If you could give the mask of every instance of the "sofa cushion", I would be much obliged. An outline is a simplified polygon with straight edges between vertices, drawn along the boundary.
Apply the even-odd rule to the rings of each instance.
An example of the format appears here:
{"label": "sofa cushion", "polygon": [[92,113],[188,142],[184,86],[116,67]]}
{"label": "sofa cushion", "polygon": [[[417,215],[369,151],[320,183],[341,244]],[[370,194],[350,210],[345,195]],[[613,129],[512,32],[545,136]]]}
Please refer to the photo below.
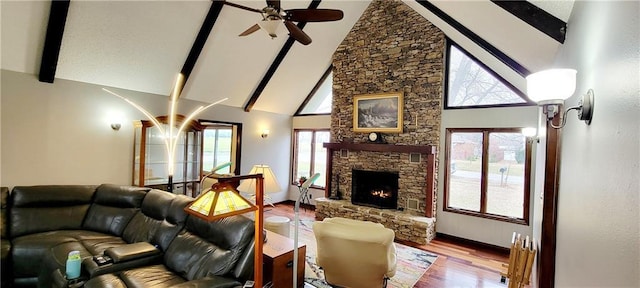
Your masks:
{"label": "sofa cushion", "polygon": [[142,203],[141,210],[134,216],[125,229],[122,236],[128,243],[143,242],[148,242],[155,245],[158,245],[161,250],[166,250],[170,243],[184,226],[187,216],[183,209],[193,200],[190,196],[178,195],[155,189],[148,192]]}
{"label": "sofa cushion", "polygon": [[57,230],[74,229],[80,229],[84,218],[91,202],[92,197],[95,191],[95,186],[69,185],[43,185],[39,186],[16,186],[12,191],[10,197],[12,202],[12,206],[10,210],[10,223],[9,232],[12,238],[28,234]]}
{"label": "sofa cushion", "polygon": [[171,286],[186,282],[186,280],[178,275],[170,271],[164,265],[161,264],[125,271],[120,274],[120,278],[126,283],[127,287],[152,287],[156,288],[165,287],[171,287]]}
{"label": "sofa cushion", "polygon": [[105,274],[91,279],[85,283],[84,288],[106,288],[104,287],[113,288],[127,288],[126,284],[115,274]]}
{"label": "sofa cushion", "polygon": [[244,216],[238,215],[211,222],[205,221],[196,217],[189,217],[185,228],[171,243],[164,256],[166,266],[188,280],[201,279],[208,276],[216,275],[221,276],[228,275],[235,267],[243,252],[248,249],[254,234],[254,222]]}
{"label": "sofa cushion", "polygon": [[93,202],[82,225],[83,228],[91,230],[120,236],[131,219],[138,210],[149,188],[108,184],[102,184],[96,190]]}
{"label": "sofa cushion", "polygon": [[64,243],[77,243],[77,237],[82,235],[95,238],[102,235],[96,232],[79,230],[60,230],[58,231],[53,231],[38,233],[22,236],[12,239],[12,254],[14,273],[15,277],[34,277],[38,275],[44,258],[50,252],[52,248]]}
{"label": "sofa cushion", "polygon": [[196,280],[186,281],[183,278],[167,269],[165,265],[154,265],[128,270],[119,274],[108,274],[95,277],[85,283],[84,288],[117,288],[134,287],[138,288],[145,287],[162,288],[166,287],[179,288],[194,288],[198,287],[217,288],[233,288],[242,287],[241,283],[232,279],[224,277],[211,276]]}

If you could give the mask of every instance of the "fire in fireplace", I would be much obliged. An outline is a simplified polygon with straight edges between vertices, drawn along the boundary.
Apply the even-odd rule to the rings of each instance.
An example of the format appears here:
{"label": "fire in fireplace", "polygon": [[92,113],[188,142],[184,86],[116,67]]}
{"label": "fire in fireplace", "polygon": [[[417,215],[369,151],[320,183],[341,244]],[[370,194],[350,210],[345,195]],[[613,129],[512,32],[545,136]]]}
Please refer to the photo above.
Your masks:
{"label": "fire in fireplace", "polygon": [[352,171],[352,190],[351,201],[353,204],[367,206],[384,209],[397,209],[398,189],[398,182],[399,176],[398,172],[378,171],[373,171],[354,169]]}

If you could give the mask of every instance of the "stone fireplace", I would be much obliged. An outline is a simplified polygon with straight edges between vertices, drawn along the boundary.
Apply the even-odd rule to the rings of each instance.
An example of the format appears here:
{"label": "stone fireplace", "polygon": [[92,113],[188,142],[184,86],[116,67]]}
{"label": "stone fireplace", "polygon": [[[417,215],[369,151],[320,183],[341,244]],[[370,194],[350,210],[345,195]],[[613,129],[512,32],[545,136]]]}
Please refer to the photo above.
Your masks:
{"label": "stone fireplace", "polygon": [[[418,243],[426,243],[435,237],[437,160],[435,156],[440,142],[440,128],[444,81],[445,34],[410,7],[398,0],[373,0],[334,53],[333,62],[333,93],[331,119],[331,143],[325,143],[328,152],[325,196],[341,195],[342,200],[324,198],[316,200],[316,217],[343,217],[376,222],[394,230],[397,238]],[[384,93],[401,91],[403,99],[402,131],[382,134],[385,143],[370,143],[367,139],[367,133],[353,131],[353,120],[354,113],[353,100],[355,95]],[[398,180],[396,209],[384,209],[361,205],[358,200],[352,204],[355,190],[352,181],[354,170],[398,172]]]}
{"label": "stone fireplace", "polygon": [[[435,184],[435,162],[436,150],[434,146],[426,145],[402,145],[355,143],[324,143],[323,147],[327,148],[326,196],[335,195],[330,189],[339,189],[342,199],[316,198],[316,218],[320,220],[329,217],[341,217],[376,222],[394,230],[396,239],[406,240],[421,244],[425,244],[435,237]],[[378,199],[364,205],[357,191],[362,188],[367,194],[390,194],[392,190],[397,190],[396,196],[397,200],[389,200],[382,203]],[[413,162],[411,155],[419,155],[420,161]],[[348,158],[342,158],[346,149]],[[397,189],[391,189],[396,186],[388,182],[397,183]],[[389,209],[383,209],[374,206],[382,206]],[[360,184],[363,177],[366,183]]]}
{"label": "stone fireplace", "polygon": [[397,209],[398,193],[398,172],[382,171],[373,171],[354,169],[352,171],[352,195],[351,200],[352,204],[366,206],[383,209]]}

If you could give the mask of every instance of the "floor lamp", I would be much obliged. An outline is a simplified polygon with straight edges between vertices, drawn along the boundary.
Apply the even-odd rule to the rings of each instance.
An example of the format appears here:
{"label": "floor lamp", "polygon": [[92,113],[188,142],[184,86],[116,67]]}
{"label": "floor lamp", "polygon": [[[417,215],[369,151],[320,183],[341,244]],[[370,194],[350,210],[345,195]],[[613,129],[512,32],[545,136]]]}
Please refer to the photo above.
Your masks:
{"label": "floor lamp", "polygon": [[313,184],[313,182],[319,178],[320,173],[315,173],[311,178],[307,180],[299,187],[300,193],[298,198],[295,203],[294,210],[294,251],[293,268],[294,266],[293,273],[293,287],[297,288],[297,281],[298,259],[298,244],[299,208],[301,200],[305,197],[308,192],[309,187]]}
{"label": "floor lamp", "polygon": [[[263,245],[264,240],[263,229],[263,192],[264,179],[262,174],[250,174],[252,175],[230,176],[217,178],[218,182],[202,193],[190,204],[184,210],[189,214],[201,218],[207,221],[211,221],[235,215],[243,214],[251,211],[255,211],[255,231],[254,237],[255,241],[254,262],[254,275],[255,287],[261,288],[263,284],[263,275],[262,271],[263,255]],[[256,201],[255,205],[241,196],[231,183],[247,179],[255,179]]]}

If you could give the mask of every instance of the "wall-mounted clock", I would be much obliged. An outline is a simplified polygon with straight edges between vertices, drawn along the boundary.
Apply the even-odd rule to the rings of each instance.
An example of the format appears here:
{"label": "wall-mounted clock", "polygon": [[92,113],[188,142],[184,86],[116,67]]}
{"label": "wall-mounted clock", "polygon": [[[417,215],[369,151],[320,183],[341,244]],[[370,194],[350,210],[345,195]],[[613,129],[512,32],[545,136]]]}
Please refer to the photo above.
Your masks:
{"label": "wall-mounted clock", "polygon": [[369,142],[376,143],[382,143],[383,141],[381,133],[377,132],[371,132],[370,134],[369,132],[367,139]]}

